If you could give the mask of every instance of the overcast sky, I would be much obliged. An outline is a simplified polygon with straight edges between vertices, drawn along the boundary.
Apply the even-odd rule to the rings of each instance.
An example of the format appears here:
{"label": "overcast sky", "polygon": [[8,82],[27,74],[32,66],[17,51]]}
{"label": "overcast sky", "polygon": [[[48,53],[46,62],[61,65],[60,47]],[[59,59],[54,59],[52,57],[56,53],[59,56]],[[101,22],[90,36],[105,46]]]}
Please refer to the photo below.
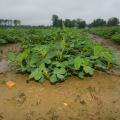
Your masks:
{"label": "overcast sky", "polygon": [[11,19],[20,19],[22,22],[22,24],[26,24],[35,25],[43,24],[46,25],[51,23],[51,18],[52,14],[56,14],[61,18],[65,19],[66,18],[72,18],[70,19],[80,18],[84,19],[88,22],[91,22],[93,19],[98,18],[102,18],[107,19],[114,16],[120,18],[120,0],[0,0],[0,18]]}

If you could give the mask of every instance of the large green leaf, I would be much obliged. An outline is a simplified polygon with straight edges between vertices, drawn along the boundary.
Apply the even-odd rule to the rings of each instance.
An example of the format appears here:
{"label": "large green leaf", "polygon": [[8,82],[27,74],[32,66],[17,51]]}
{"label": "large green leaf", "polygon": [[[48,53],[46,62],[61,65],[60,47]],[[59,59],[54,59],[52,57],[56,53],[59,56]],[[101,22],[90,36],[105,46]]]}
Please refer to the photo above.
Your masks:
{"label": "large green leaf", "polygon": [[107,51],[108,52],[104,52],[104,56],[105,58],[108,63],[112,62],[112,58],[111,54]]}
{"label": "large green leaf", "polygon": [[18,55],[17,58],[16,58],[18,63],[22,63],[23,60],[27,59],[28,55],[29,57],[30,50],[28,49],[26,49]]}
{"label": "large green leaf", "polygon": [[100,46],[94,46],[94,58],[96,59],[100,57],[101,57],[103,50],[104,49]]}
{"label": "large green leaf", "polygon": [[83,68],[84,72],[88,74],[93,75],[94,71],[94,69],[88,66],[84,66]]}
{"label": "large green leaf", "polygon": [[78,70],[82,64],[82,58],[81,60],[80,56],[77,56],[74,60],[74,66],[76,70]]}
{"label": "large green leaf", "polygon": [[32,73],[29,78],[32,79],[33,78],[38,81],[39,80],[42,78],[42,72],[40,68],[36,68],[38,69],[35,69]]}
{"label": "large green leaf", "polygon": [[46,69],[44,64],[42,64],[32,72],[29,78],[32,79],[33,78],[38,81],[39,80],[45,75],[43,73]]}
{"label": "large green leaf", "polygon": [[52,83],[56,83],[58,80],[56,76],[57,75],[52,75],[50,78],[50,82]]}
{"label": "large green leaf", "polygon": [[63,68],[55,68],[54,70],[54,74],[62,74],[62,75],[66,73],[66,70]]}

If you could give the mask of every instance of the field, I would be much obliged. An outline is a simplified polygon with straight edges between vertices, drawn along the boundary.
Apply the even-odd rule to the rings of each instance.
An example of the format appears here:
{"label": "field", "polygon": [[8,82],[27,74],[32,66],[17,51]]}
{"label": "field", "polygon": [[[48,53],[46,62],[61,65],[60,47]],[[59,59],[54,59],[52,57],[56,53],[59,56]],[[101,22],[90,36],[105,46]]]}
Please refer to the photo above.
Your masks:
{"label": "field", "polygon": [[[20,28],[10,28],[6,29],[2,28],[0,30],[0,97],[0,102],[0,109],[0,120],[34,120],[78,120],[120,120],[120,110],[119,106],[120,102],[119,96],[120,76],[119,64],[120,56],[120,46],[112,41],[101,38],[92,34],[91,33],[113,40],[113,37],[120,32],[119,27],[107,28],[95,28],[89,29],[90,33],[85,30],[73,29],[63,27],[62,29],[57,28],[41,29],[34,29],[30,28],[26,29]],[[12,88],[7,88],[6,81],[12,80],[16,85]],[[114,39],[116,41],[119,43],[120,37]]]}
{"label": "field", "polygon": [[110,39],[115,42],[119,44],[120,44],[120,26],[116,26],[118,27],[103,27],[93,28],[89,30],[90,32],[97,35],[105,38]]}

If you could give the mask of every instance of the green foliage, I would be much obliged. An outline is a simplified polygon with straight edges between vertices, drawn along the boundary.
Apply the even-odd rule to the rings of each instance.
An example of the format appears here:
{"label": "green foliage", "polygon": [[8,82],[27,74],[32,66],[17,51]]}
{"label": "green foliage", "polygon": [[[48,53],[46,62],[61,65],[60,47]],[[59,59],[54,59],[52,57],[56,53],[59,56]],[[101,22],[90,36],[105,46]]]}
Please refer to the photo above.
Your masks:
{"label": "green foliage", "polygon": [[95,43],[94,43],[89,39],[84,31],[76,29],[69,29],[64,27],[63,25],[63,29],[32,29],[24,30],[24,36],[22,41],[22,50],[19,54],[9,53],[8,57],[11,62],[15,62],[18,66],[18,71],[21,72],[26,72],[30,74],[29,78],[36,81],[40,82],[44,82],[46,79],[50,81],[50,83],[62,82],[63,81],[69,76],[74,75],[79,77],[80,78],[84,78],[84,76],[91,76],[93,75],[95,70],[99,69],[100,70],[106,70],[110,68],[114,65],[114,62],[112,58],[112,53],[108,50]]}
{"label": "green foliage", "polygon": [[115,26],[119,25],[119,19],[115,17],[113,17],[109,19],[107,24],[110,26]]}
{"label": "green foliage", "polygon": [[116,32],[115,34],[111,36],[111,39],[116,42],[120,44],[120,33]]}
{"label": "green foliage", "polygon": [[53,83],[57,82],[62,81],[64,80],[66,75],[66,71],[65,68],[55,68],[53,71],[53,73],[50,78],[50,82]]}
{"label": "green foliage", "polygon": [[62,19],[58,19],[60,18],[56,15],[52,15],[52,23],[53,27],[62,27]]}
{"label": "green foliage", "polygon": [[0,45],[8,43],[13,43],[21,41],[24,39],[24,34],[23,36],[24,32],[22,29],[14,29],[10,28],[12,29],[6,29],[8,28],[5,29],[1,28],[0,31]]}
{"label": "green foliage", "polygon": [[98,18],[100,19],[96,19],[88,26],[92,27],[105,26],[106,25],[106,21],[103,19]]}
{"label": "green foliage", "polygon": [[43,81],[44,77],[44,74],[47,72],[44,64],[42,64],[32,72],[29,78],[31,78],[29,79],[33,78],[38,81],[42,81],[41,80]]}
{"label": "green foliage", "polygon": [[88,25],[86,25],[86,21],[85,21],[81,19],[75,19],[77,20],[73,19],[74,20],[68,19],[64,19],[66,20],[58,19],[60,18],[56,15],[52,15],[52,26],[54,27],[58,27],[62,28],[64,26],[62,25],[64,22],[65,27],[69,27],[69,28],[73,27],[78,28],[84,28]]}
{"label": "green foliage", "polygon": [[99,45],[100,46],[94,46],[94,58],[96,59],[101,57],[103,51],[103,47]]}
{"label": "green foliage", "polygon": [[93,75],[94,71],[94,69],[92,67],[88,66],[84,66],[83,68],[85,73],[92,75]]}
{"label": "green foliage", "polygon": [[80,56],[77,56],[74,60],[74,66],[76,70],[80,70],[79,69],[82,64],[82,58],[81,60]]}

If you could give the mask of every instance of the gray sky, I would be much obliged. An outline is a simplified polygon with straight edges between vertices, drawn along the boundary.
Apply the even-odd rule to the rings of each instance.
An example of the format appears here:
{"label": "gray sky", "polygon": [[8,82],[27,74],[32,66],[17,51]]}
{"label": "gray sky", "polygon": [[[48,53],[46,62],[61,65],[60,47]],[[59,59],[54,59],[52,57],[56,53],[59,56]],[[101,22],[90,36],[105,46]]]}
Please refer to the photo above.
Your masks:
{"label": "gray sky", "polygon": [[51,18],[52,14],[56,14],[61,18],[65,19],[66,18],[74,19],[79,18],[85,19],[87,22],[91,22],[93,19],[98,18],[102,18],[107,19],[111,17],[116,17],[120,18],[120,0],[0,0],[0,18],[11,19],[20,19],[22,22],[22,24],[26,24],[35,25],[43,24],[46,25],[51,23]]}

